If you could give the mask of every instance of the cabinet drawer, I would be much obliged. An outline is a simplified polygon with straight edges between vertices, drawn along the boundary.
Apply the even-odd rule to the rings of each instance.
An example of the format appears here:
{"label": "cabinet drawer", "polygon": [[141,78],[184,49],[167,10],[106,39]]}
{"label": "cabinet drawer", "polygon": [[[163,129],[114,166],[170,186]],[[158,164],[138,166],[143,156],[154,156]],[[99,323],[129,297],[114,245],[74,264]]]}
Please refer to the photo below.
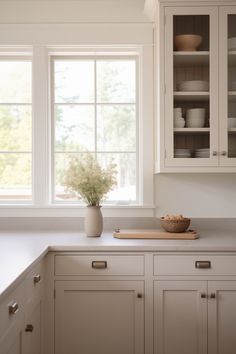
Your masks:
{"label": "cabinet drawer", "polygon": [[7,296],[0,304],[0,338],[2,337],[7,330],[16,325],[17,322],[22,321],[24,312],[25,300],[25,283],[23,280],[20,285]]}
{"label": "cabinet drawer", "polygon": [[140,255],[102,255],[55,255],[55,275],[61,275],[59,276],[70,275],[74,276],[87,275],[129,275],[144,275],[144,256]]}
{"label": "cabinet drawer", "polygon": [[154,275],[236,275],[236,256],[232,255],[202,255],[154,255]]}
{"label": "cabinet drawer", "polygon": [[37,298],[41,296],[43,290],[44,276],[44,264],[45,263],[41,262],[36,264],[33,268],[28,274],[26,280],[26,285],[27,301],[31,301],[33,298]]}

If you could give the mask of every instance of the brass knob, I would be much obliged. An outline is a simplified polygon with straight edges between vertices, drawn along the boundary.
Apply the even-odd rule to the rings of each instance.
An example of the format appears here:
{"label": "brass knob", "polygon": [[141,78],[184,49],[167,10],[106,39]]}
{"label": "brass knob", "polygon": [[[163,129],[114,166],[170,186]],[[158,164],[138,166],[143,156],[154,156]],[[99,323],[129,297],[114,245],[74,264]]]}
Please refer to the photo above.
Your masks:
{"label": "brass knob", "polygon": [[9,314],[12,315],[16,314],[18,312],[19,308],[18,304],[16,302],[12,303],[9,307]]}
{"label": "brass knob", "polygon": [[137,298],[143,298],[143,297],[142,293],[137,293]]}
{"label": "brass knob", "polygon": [[205,299],[207,297],[206,293],[201,293],[201,298]]}
{"label": "brass knob", "polygon": [[215,299],[216,298],[216,294],[215,293],[211,293],[210,296],[211,299]]}
{"label": "brass knob", "polygon": [[35,327],[31,324],[27,324],[25,330],[25,332],[33,332],[34,328]]}
{"label": "brass knob", "polygon": [[40,282],[41,280],[41,276],[38,274],[34,276],[33,279],[34,284],[36,284]]}
{"label": "brass knob", "polygon": [[217,151],[213,151],[212,154],[213,156],[217,156],[218,155]]}

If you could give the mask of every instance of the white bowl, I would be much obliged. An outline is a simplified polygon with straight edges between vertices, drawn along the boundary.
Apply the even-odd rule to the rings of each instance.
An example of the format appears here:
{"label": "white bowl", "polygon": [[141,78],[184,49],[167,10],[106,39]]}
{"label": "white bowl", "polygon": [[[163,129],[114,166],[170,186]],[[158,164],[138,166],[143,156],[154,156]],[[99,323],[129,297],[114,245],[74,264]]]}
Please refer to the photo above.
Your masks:
{"label": "white bowl", "polygon": [[229,117],[228,120],[228,128],[236,128],[236,117]]}
{"label": "white bowl", "polygon": [[186,118],[194,118],[205,119],[205,117],[206,109],[204,108],[191,108],[193,109],[188,109],[186,112]]}
{"label": "white bowl", "polygon": [[192,80],[190,81],[183,81],[177,84],[177,90],[180,91],[209,91],[209,83],[208,81],[196,80]]}
{"label": "white bowl", "polygon": [[228,49],[231,50],[236,50],[236,37],[232,37],[228,39]]}
{"label": "white bowl", "polygon": [[205,117],[203,116],[201,117],[192,117],[188,118],[187,116],[186,121],[186,127],[193,128],[200,128],[204,127],[205,123]]}

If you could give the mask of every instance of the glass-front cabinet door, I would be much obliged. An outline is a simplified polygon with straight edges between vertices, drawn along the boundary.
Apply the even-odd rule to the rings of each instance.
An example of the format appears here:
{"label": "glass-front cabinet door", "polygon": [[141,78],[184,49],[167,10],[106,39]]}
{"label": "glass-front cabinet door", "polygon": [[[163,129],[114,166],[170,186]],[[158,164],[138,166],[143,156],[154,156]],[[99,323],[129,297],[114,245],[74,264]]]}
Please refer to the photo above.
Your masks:
{"label": "glass-front cabinet door", "polygon": [[169,7],[165,9],[165,123],[165,167],[199,167],[218,166],[219,161],[218,146],[218,28],[218,11],[217,7],[182,7],[176,8]]}
{"label": "glass-front cabinet door", "polygon": [[219,14],[219,63],[220,67],[219,74],[219,95],[220,109],[219,113],[220,131],[220,166],[236,166],[236,6],[232,7],[227,7],[221,7]]}

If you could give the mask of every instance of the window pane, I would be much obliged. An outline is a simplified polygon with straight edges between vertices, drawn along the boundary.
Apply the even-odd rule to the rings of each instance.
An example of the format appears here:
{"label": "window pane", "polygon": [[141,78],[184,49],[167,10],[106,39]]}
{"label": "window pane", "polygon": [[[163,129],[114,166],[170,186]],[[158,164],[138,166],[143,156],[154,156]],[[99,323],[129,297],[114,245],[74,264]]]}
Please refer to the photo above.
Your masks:
{"label": "window pane", "polygon": [[98,114],[98,118],[97,122],[98,130],[97,135],[98,151],[135,151],[136,147],[136,122],[135,105],[123,105],[115,106],[99,105],[97,110]]}
{"label": "window pane", "polygon": [[25,151],[29,152],[31,149],[31,107],[21,106],[0,106],[0,151]]}
{"label": "window pane", "polygon": [[81,106],[69,106],[57,105],[55,115],[56,122],[55,135],[55,145],[56,151],[82,151],[86,150],[90,151],[94,151],[95,147],[94,131],[95,127],[94,112],[94,106],[89,106],[85,105]]}
{"label": "window pane", "polygon": [[31,154],[0,154],[0,200],[24,200],[30,199],[31,195]]}
{"label": "window pane", "polygon": [[0,103],[31,103],[31,62],[27,61],[0,61]]}
{"label": "window pane", "polygon": [[94,101],[94,61],[84,60],[76,60],[70,61],[67,60],[63,61],[55,61],[55,102],[58,103],[90,103]]}
{"label": "window pane", "polygon": [[98,60],[97,63],[97,98],[98,102],[105,103],[107,102],[112,103],[135,103],[136,82],[135,78],[136,68],[136,64],[135,60],[106,60],[102,61]]}
{"label": "window pane", "polygon": [[116,153],[118,154],[106,153],[102,154],[98,153],[97,156],[98,160],[102,166],[106,166],[112,161],[116,163],[118,172],[117,177],[117,185],[115,189],[110,192],[108,196],[107,201],[116,201],[135,202],[137,198],[136,191],[137,180],[136,179],[137,174],[136,167],[136,153]]}

